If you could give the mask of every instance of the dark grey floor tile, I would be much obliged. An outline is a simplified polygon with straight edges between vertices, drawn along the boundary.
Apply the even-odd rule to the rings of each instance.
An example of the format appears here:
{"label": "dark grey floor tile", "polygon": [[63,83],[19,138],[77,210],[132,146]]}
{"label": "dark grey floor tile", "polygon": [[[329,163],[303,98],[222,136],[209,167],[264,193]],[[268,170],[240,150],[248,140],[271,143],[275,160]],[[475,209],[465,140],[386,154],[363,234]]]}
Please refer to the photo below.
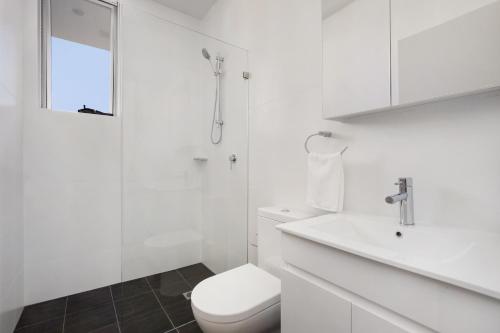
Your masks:
{"label": "dark grey floor tile", "polygon": [[63,330],[63,321],[64,317],[59,317],[61,318],[54,319],[37,324],[18,329],[16,329],[15,333],[61,333]]}
{"label": "dark grey floor tile", "polygon": [[116,323],[116,317],[115,310],[112,303],[108,303],[94,307],[89,310],[68,314],[65,321],[64,332],[67,333],[86,333],[95,331],[99,332],[99,329],[105,329],[106,327]]}
{"label": "dark grey floor tile", "polygon": [[170,297],[182,295],[184,293],[188,292],[192,290],[191,286],[186,282],[185,281],[181,281],[179,282],[167,284],[163,284],[159,289],[155,289],[155,293],[162,296]]}
{"label": "dark grey floor tile", "polygon": [[214,274],[213,272],[209,270],[206,266],[200,263],[201,264],[197,264],[185,267],[178,270],[193,288],[200,282],[209,277],[213,276]]}
{"label": "dark grey floor tile", "polygon": [[113,285],[111,288],[114,301],[120,300],[126,298],[132,297],[144,293],[151,292],[151,288],[145,278],[142,278]]}
{"label": "dark grey floor tile", "polygon": [[147,277],[147,279],[151,285],[152,289],[159,289],[165,286],[166,286],[184,281],[183,277],[175,270],[163,273],[154,275]]}
{"label": "dark grey floor tile", "polygon": [[177,329],[179,333],[203,333],[203,332],[196,322],[191,322],[193,323],[190,323],[181,327],[178,327]]}
{"label": "dark grey floor tile", "polygon": [[147,312],[132,316],[120,321],[121,333],[163,333],[173,329],[173,327],[170,321],[161,308],[150,312]]}
{"label": "dark grey floor tile", "polygon": [[154,292],[148,292],[150,293],[143,294],[129,298],[123,299],[115,302],[118,318],[121,321],[130,317],[141,314],[153,311],[154,310],[161,310],[161,307],[153,293]]}
{"label": "dark grey floor tile", "polygon": [[21,328],[25,326],[31,325],[47,321],[53,319],[65,317],[64,316],[66,304],[66,297],[57,299],[37,304],[32,305],[25,307],[25,308],[18,323],[17,328]]}
{"label": "dark grey floor tile", "polygon": [[108,303],[112,303],[111,293],[109,287],[105,287],[77,294],[68,297],[68,301],[67,314],[85,311],[93,309],[98,306]]}
{"label": "dark grey floor tile", "polygon": [[116,323],[97,329],[98,330],[93,330],[90,332],[88,333],[119,333],[119,331],[118,324]]}
{"label": "dark grey floor tile", "polygon": [[190,301],[186,300],[183,295],[173,296],[166,296],[159,294],[157,294],[160,301],[168,315],[176,327],[184,324],[194,320],[193,314]]}

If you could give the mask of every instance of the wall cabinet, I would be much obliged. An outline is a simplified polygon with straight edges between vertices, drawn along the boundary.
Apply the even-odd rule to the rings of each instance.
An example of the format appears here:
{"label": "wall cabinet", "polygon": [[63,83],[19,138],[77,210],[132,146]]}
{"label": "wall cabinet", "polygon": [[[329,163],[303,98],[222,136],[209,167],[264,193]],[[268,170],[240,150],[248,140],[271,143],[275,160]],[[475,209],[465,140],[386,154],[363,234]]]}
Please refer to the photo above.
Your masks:
{"label": "wall cabinet", "polygon": [[[332,119],[343,118],[363,113],[401,107],[492,90],[500,88],[500,11],[500,0],[495,0],[352,0],[323,20],[324,62],[324,117]],[[327,0],[333,2],[342,0]]]}
{"label": "wall cabinet", "polygon": [[390,74],[390,0],[356,0],[323,21],[324,78],[323,82],[324,88],[324,118],[345,116],[368,110],[387,108],[391,105]]}
{"label": "wall cabinet", "polygon": [[392,0],[392,58],[392,104],[396,106],[467,94],[500,86],[500,24],[500,1],[484,0],[467,1],[447,0]]}

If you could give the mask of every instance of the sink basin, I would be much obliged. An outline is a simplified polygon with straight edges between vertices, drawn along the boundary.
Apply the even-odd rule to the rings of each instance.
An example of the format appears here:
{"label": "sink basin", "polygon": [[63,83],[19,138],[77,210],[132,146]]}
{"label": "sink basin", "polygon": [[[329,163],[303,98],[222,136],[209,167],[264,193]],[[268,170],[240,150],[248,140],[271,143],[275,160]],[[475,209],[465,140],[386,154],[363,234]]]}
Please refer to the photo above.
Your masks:
{"label": "sink basin", "polygon": [[394,219],[344,213],[328,215],[292,223],[283,224],[278,227],[283,232],[329,246],[366,258],[406,270],[496,298],[500,300],[500,234],[470,230],[435,226],[419,224],[409,227],[400,226]]}
{"label": "sink basin", "polygon": [[424,226],[401,227],[392,221],[385,220],[378,218],[377,220],[350,216],[339,217],[335,216],[332,220],[311,224],[310,228],[318,232],[334,237],[339,241],[355,243],[359,246],[365,247],[367,251],[380,254],[388,258],[411,261],[421,261],[438,264],[453,262],[462,258],[476,246],[476,242],[462,231]]}

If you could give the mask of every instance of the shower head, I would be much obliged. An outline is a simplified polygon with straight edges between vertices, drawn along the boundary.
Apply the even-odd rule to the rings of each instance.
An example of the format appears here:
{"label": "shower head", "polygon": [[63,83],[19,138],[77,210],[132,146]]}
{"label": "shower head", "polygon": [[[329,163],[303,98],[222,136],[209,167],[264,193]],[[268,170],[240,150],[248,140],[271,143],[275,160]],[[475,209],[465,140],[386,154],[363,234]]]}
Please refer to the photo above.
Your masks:
{"label": "shower head", "polygon": [[210,64],[213,71],[215,75],[217,75],[216,70],[213,63],[212,62],[210,53],[208,52],[206,48],[203,48],[202,50],[202,54],[205,59],[207,59]]}
{"label": "shower head", "polygon": [[205,59],[209,60],[211,59],[211,55],[210,54],[207,50],[208,49],[204,48],[202,50],[202,54]]}

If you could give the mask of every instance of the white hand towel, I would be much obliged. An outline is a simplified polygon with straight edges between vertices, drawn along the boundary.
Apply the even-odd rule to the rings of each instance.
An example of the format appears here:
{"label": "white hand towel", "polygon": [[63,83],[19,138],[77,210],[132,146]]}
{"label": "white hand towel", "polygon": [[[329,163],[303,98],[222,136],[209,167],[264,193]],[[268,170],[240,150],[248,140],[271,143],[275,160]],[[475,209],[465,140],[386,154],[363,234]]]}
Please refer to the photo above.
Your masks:
{"label": "white hand towel", "polygon": [[341,153],[329,154],[310,153],[308,157],[308,177],[307,204],[313,207],[324,210],[334,212],[340,212],[343,210],[344,192],[344,173]]}

